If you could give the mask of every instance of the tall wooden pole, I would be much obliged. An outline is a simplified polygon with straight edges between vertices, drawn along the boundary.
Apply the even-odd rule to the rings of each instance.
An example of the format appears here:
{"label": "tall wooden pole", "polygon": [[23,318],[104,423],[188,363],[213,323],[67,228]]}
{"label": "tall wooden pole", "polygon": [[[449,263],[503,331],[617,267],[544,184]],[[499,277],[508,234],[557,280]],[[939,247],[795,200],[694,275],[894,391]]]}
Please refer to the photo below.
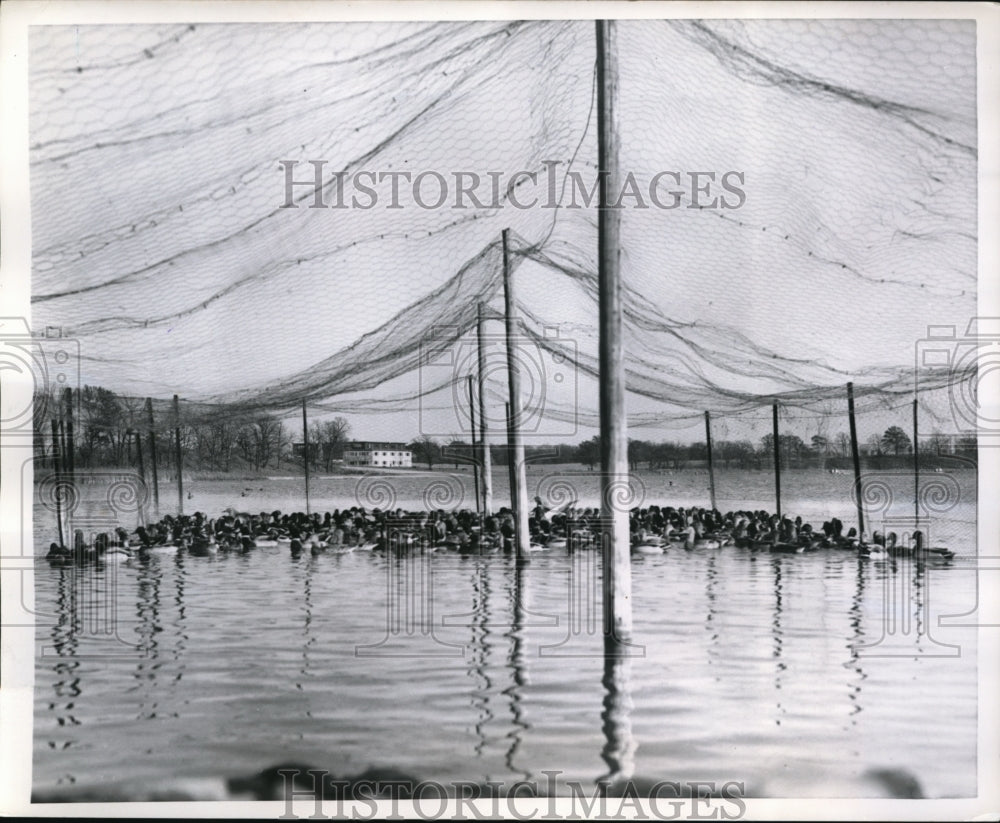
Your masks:
{"label": "tall wooden pole", "polygon": [[781,490],[780,467],[780,447],[778,417],[778,405],[776,402],[772,404],[773,420],[773,445],[776,501],[776,512],[780,520],[782,515],[781,508]]}
{"label": "tall wooden pole", "polygon": [[918,433],[918,402],[915,395],[912,404],[913,430],[913,457],[914,479],[914,512],[915,520],[919,520],[920,513],[919,508],[919,493],[920,483],[919,460]]}
{"label": "tall wooden pole", "polygon": [[[68,483],[72,489],[72,481],[68,469],[68,463],[67,456],[68,452],[65,419],[61,412],[58,427],[59,444],[60,458],[60,470],[59,477],[61,481],[60,485]],[[64,524],[66,540],[71,541],[73,533],[70,514],[69,510],[63,509],[62,514]]]}
{"label": "tall wooden pole", "polygon": [[310,479],[309,456],[309,443],[307,423],[307,413],[305,400],[302,400],[302,407],[303,433],[304,457],[305,498],[306,514],[310,515]]}
{"label": "tall wooden pole", "polygon": [[595,20],[597,47],[598,221],[599,347],[599,396],[602,481],[602,502],[605,552],[603,565],[604,631],[606,640],[613,643],[630,639],[632,632],[630,539],[628,510],[616,502],[628,480],[627,435],[620,265],[620,209],[612,205],[612,197],[622,190],[618,165],[619,143],[617,108],[618,74],[616,50],[616,25],[615,21]]}
{"label": "tall wooden pole", "polygon": [[63,478],[68,477],[68,467],[66,458],[67,448],[65,429],[65,422],[63,416],[60,414],[58,425],[59,448],[60,458],[60,473]]}
{"label": "tall wooden pole", "polygon": [[183,470],[181,448],[179,405],[178,394],[173,396],[173,404],[175,423],[175,460],[177,473],[178,491],[178,514],[183,516]]}
{"label": "tall wooden pole", "polygon": [[514,462],[512,458],[513,453],[512,436],[511,405],[508,401],[505,405],[507,430],[508,447],[507,452],[507,461],[508,479],[511,492],[511,499],[514,500],[514,492],[516,481],[514,466]]}
{"label": "tall wooden pole", "polygon": [[515,347],[516,325],[514,292],[512,287],[509,260],[508,238],[509,230],[505,228],[502,233],[503,276],[504,286],[509,398],[510,407],[509,414],[511,457],[513,468],[512,506],[515,518],[516,547],[519,556],[527,556],[529,548],[528,504],[524,447],[521,435],[522,410],[518,356]]}
{"label": "tall wooden pole", "polygon": [[[71,488],[76,491],[75,464],[74,452],[75,454],[72,389],[68,387],[64,391],[66,427],[66,449],[64,457],[64,463]],[[73,533],[72,514],[72,508],[66,512],[67,530],[67,536]]]}
{"label": "tall wooden pole", "polygon": [[62,492],[60,480],[60,458],[61,450],[58,425],[57,421],[54,417],[51,421],[53,452],[54,492],[59,540],[60,547],[65,547],[65,537],[63,525],[61,502],[61,496]]}
{"label": "tall wooden pole", "polygon": [[489,444],[486,411],[485,357],[483,304],[479,303],[477,310],[478,366],[479,413],[480,436],[479,440],[482,453],[482,464],[483,514],[489,517],[492,513],[493,502],[492,479],[492,457]]}
{"label": "tall wooden pole", "polygon": [[[137,462],[138,474],[141,481],[141,486],[146,488],[146,477],[145,473],[143,452],[140,431],[136,428],[130,430],[133,438],[134,438],[137,457]],[[146,516],[145,505],[138,507],[138,518],[141,525],[146,526]],[[139,499],[143,496],[140,490]]]}
{"label": "tall wooden pole", "polygon": [[467,376],[467,385],[469,402],[470,416],[471,448],[472,461],[476,507],[477,514],[480,510],[480,494],[478,453],[476,439],[476,430],[475,403],[473,385],[473,377],[471,374]]}
{"label": "tall wooden pole", "polygon": [[158,476],[157,453],[151,398],[146,397],[146,405],[148,425],[148,441],[150,451],[154,509],[154,517],[159,520],[159,499]]}
{"label": "tall wooden pole", "polygon": [[73,408],[72,389],[66,388],[64,394],[65,415],[66,423],[67,450],[64,461],[66,471],[70,478],[71,482],[75,483],[75,461]]}
{"label": "tall wooden pole", "polygon": [[704,412],[706,433],[707,456],[709,479],[710,503],[713,510],[717,509],[716,500],[716,494],[714,476],[710,415],[707,410]]}
{"label": "tall wooden pole", "polygon": [[864,512],[862,494],[862,487],[858,441],[856,428],[853,383],[848,381],[847,386],[849,425],[854,475],[854,486],[857,509],[859,538],[864,532]]}

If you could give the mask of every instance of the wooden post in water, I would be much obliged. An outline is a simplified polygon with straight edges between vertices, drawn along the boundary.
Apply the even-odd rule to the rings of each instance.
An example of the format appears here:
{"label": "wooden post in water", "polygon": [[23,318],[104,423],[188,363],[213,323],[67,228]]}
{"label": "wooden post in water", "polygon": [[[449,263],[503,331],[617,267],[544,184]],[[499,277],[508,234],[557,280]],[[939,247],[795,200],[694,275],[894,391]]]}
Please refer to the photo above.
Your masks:
{"label": "wooden post in water", "polygon": [[706,434],[707,456],[709,479],[710,503],[713,510],[717,509],[716,500],[716,494],[714,476],[713,458],[711,433],[710,414],[708,410],[704,411]]}
{"label": "wooden post in water", "polygon": [[621,190],[621,175],[618,167],[619,139],[617,116],[618,69],[615,49],[616,23],[610,20],[595,20],[597,48],[598,226],[599,346],[599,394],[602,482],[601,494],[604,528],[603,540],[605,549],[603,568],[604,626],[607,652],[615,653],[614,646],[631,638],[632,630],[630,534],[628,509],[620,503],[629,480],[620,268],[620,231],[621,211],[611,201]]}
{"label": "wooden post in water", "polygon": [[182,473],[183,471],[181,449],[180,423],[179,410],[179,402],[178,395],[173,395],[173,404],[175,423],[175,460],[177,473],[178,493],[178,514],[183,515],[183,480]]}
{"label": "wooden post in water", "polygon": [[[914,513],[915,521],[919,521],[920,514],[919,495],[920,482],[919,461],[918,434],[918,402],[915,394],[912,404],[913,428],[913,457],[914,479]],[[916,528],[918,524],[915,522],[914,527]]]}
{"label": "wooden post in water", "polygon": [[66,388],[64,394],[64,398],[67,442],[66,443],[67,451],[64,458],[64,463],[66,471],[70,478],[71,482],[75,484],[74,430],[72,388]]}
{"label": "wooden post in water", "polygon": [[[69,488],[73,488],[71,482],[68,471],[67,456],[67,443],[65,425],[65,421],[61,410],[58,425],[59,448],[60,458],[59,487],[65,489],[69,483]],[[62,516],[64,521],[65,535],[68,541],[72,540],[72,530],[70,520],[70,512],[66,509],[62,509]]]}
{"label": "wooden post in water", "polygon": [[781,493],[780,470],[780,448],[778,418],[778,405],[776,401],[772,404],[773,420],[773,443],[774,465],[776,497],[776,512],[780,520],[782,515],[781,510]]}
{"label": "wooden post in water", "polygon": [[159,499],[158,476],[157,453],[151,398],[146,397],[146,406],[148,425],[148,439],[150,451],[154,509],[154,518],[159,520]]}
{"label": "wooden post in water", "polygon": [[65,478],[67,475],[66,449],[65,424],[61,414],[58,423],[59,450],[60,456],[60,475]]}
{"label": "wooden post in water", "polygon": [[864,532],[864,513],[858,441],[856,428],[853,383],[848,381],[847,386],[849,425],[854,475],[854,488],[857,508],[858,524],[858,533],[859,539]]}
{"label": "wooden post in water", "polygon": [[[66,437],[64,458],[64,464],[71,489],[76,493],[75,463],[74,454],[75,450],[74,433],[72,389],[67,387],[64,393],[66,428]],[[67,536],[73,534],[72,515],[72,509],[66,510]]]}
{"label": "wooden post in water", "polygon": [[486,414],[485,354],[483,304],[479,302],[477,310],[478,372],[480,443],[480,447],[482,451],[482,465],[483,512],[484,516],[490,516],[492,512],[493,501],[492,482],[492,459],[489,442]]}
{"label": "wooden post in water", "polygon": [[[137,458],[137,463],[138,473],[140,480],[140,487],[137,491],[137,499],[141,501],[145,497],[143,493],[147,487],[141,438],[139,431],[136,427],[135,429],[129,429],[133,438],[134,438]],[[138,510],[137,514],[140,525],[146,526],[146,507],[145,502],[138,506]]]}
{"label": "wooden post in water", "polygon": [[513,450],[512,437],[511,406],[509,402],[505,404],[507,431],[508,446],[507,453],[507,463],[508,477],[511,493],[511,498],[513,502],[516,482],[514,467],[514,462],[512,458]]}
{"label": "wooden post in water", "polygon": [[54,417],[51,421],[53,453],[53,463],[54,481],[53,488],[57,519],[59,542],[60,547],[66,547],[63,523],[61,501],[62,490],[61,486],[60,457],[61,450],[60,445],[58,421]]}
{"label": "wooden post in water", "polygon": [[302,407],[303,433],[304,459],[305,498],[306,514],[310,515],[310,480],[309,457],[309,443],[307,423],[307,418],[306,401],[302,400]]}
{"label": "wooden post in water", "polygon": [[473,387],[473,377],[471,374],[467,376],[467,385],[469,401],[470,419],[471,447],[472,464],[474,479],[474,486],[476,506],[477,513],[479,513],[481,503],[480,494],[478,452],[477,448],[476,437],[475,403]]}
{"label": "wooden post in water", "polygon": [[516,548],[519,556],[527,556],[529,549],[528,504],[524,448],[521,433],[521,421],[522,411],[518,357],[515,347],[516,323],[514,294],[511,281],[508,242],[509,229],[504,229],[502,233],[502,248],[509,395],[510,458],[513,462],[512,475],[514,482],[511,496],[515,519]]}

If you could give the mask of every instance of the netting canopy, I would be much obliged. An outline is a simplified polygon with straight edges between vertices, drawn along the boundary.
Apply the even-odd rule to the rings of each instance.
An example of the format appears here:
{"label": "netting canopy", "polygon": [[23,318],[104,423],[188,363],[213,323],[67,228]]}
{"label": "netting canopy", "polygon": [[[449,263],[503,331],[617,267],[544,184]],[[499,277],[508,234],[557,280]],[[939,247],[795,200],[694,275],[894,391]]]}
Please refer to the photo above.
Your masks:
{"label": "netting canopy", "polygon": [[[34,327],[57,325],[81,343],[84,382],[127,393],[286,411],[304,400],[338,412],[446,409],[471,366],[477,307],[484,303],[494,337],[502,334],[502,230],[508,228],[528,381],[546,425],[596,421],[597,216],[587,196],[596,181],[595,39],[592,21],[43,26],[30,34],[30,120]],[[976,312],[976,64],[973,20],[638,20],[616,22],[622,178],[622,247],[629,409],[633,423],[696,419],[704,409],[736,413],[772,402],[818,409],[852,380],[860,396],[877,399],[914,391],[915,347],[931,325],[955,325],[960,335]],[[503,408],[504,376],[492,370],[491,401]],[[954,379],[944,368],[920,377],[926,387]]]}

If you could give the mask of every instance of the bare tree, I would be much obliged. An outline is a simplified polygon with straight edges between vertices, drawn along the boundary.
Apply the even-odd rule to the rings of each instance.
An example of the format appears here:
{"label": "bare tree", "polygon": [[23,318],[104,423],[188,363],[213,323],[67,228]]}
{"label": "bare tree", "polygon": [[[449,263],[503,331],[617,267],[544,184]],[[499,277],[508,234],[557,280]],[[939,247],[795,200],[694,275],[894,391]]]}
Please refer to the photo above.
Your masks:
{"label": "bare tree", "polygon": [[437,461],[441,451],[441,447],[435,439],[427,435],[422,435],[410,443],[410,448],[414,456],[419,459],[428,464],[428,467],[431,471],[435,462]]}
{"label": "bare tree", "polygon": [[332,471],[332,462],[342,454],[343,448],[350,435],[350,426],[347,420],[341,416],[331,420],[321,421],[310,427],[309,439],[311,456],[318,454],[322,460],[326,471]]}
{"label": "bare tree", "polygon": [[836,436],[835,440],[836,446],[841,456],[846,457],[850,454],[851,441],[849,435],[843,432],[839,432]]}

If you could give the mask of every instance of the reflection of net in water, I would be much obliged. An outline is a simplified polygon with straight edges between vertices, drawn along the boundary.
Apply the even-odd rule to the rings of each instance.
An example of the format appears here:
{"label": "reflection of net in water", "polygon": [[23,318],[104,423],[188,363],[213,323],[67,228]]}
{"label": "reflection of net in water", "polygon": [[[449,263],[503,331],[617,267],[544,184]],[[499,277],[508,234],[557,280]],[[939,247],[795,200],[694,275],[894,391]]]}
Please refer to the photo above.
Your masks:
{"label": "reflection of net in water", "polygon": [[[596,424],[596,237],[594,209],[572,207],[595,182],[594,33],[586,21],[227,26],[44,27],[32,30],[31,115],[35,324],[55,324],[82,340],[84,381],[131,393],[245,404],[256,410],[287,411],[304,399],[338,412],[391,412],[452,405],[451,374],[430,383],[417,379],[422,354],[448,351],[471,333],[479,300],[498,305],[500,229],[511,227],[520,311],[536,353],[524,346],[526,361],[556,353],[574,366],[573,390],[545,385],[544,418]],[[621,170],[636,179],[638,195],[623,198],[623,268],[630,410],[634,425],[696,421],[705,408],[716,414],[749,411],[779,397],[783,405],[818,411],[852,379],[861,402],[913,391],[913,349],[931,323],[965,326],[974,309],[976,251],[974,25],[958,21],[651,21],[619,22]],[[376,208],[313,209],[310,186],[294,188],[301,208],[286,210],[283,161],[296,161],[295,181],[312,180],[311,160],[322,160],[326,203],[337,172],[435,172],[455,191],[454,172],[500,173],[505,186],[520,169],[538,174],[535,188],[523,177],[514,199],[554,198],[562,208],[516,208],[504,190],[498,208],[421,208],[402,184],[399,209],[387,208],[388,190]],[[650,202],[648,182],[663,170],[661,202],[676,188],[680,207],[666,210]],[[741,174],[742,206],[719,183],[727,171]],[[921,375],[928,389],[948,382],[948,366]],[[435,177],[426,177],[423,199],[432,199]],[[503,395],[500,379],[490,384],[494,402]]]}

